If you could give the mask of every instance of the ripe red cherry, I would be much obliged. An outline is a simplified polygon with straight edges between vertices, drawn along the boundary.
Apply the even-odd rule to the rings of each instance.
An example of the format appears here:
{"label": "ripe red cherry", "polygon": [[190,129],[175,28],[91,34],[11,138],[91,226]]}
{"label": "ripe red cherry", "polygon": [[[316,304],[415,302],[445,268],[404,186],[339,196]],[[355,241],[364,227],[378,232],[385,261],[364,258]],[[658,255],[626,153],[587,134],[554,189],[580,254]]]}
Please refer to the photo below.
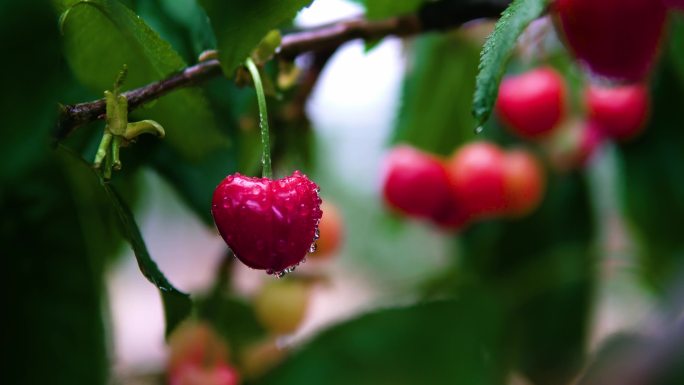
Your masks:
{"label": "ripe red cherry", "polygon": [[671,8],[680,10],[684,10],[684,0],[662,0],[663,4],[668,7]]}
{"label": "ripe red cherry", "polygon": [[169,385],[235,385],[239,384],[239,377],[236,370],[231,366],[223,362],[221,362],[213,366],[205,366],[189,364],[183,366],[169,375]]}
{"label": "ripe red cherry", "polygon": [[219,232],[238,259],[251,268],[264,270],[278,274],[285,272],[300,263],[305,257],[317,235],[317,227],[322,215],[317,185],[297,170],[292,176],[276,180],[249,177],[238,174],[228,176],[215,188],[212,205],[212,214]]}
{"label": "ripe red cherry", "polygon": [[530,71],[520,75],[505,77],[501,84],[496,105],[497,113],[505,125],[515,133],[524,138],[537,138],[542,137],[550,133],[564,117],[566,104],[566,87],[563,77],[552,68],[545,67]]}
{"label": "ripe red cherry", "polygon": [[655,60],[663,34],[666,14],[666,8],[660,1],[652,0],[556,0],[553,7],[557,29],[574,55],[592,71],[600,76],[629,81],[637,81],[643,79],[649,72]]}
{"label": "ripe red cherry", "polygon": [[649,113],[649,94],[645,85],[622,86],[610,88],[597,86],[590,86],[585,94],[590,118],[604,134],[606,137],[618,139],[628,139],[640,133],[644,127]]}
{"label": "ripe red cherry", "polygon": [[448,162],[447,168],[451,178],[454,197],[455,201],[460,203],[465,211],[474,217],[487,217],[503,212],[506,206],[505,191],[504,153],[495,145],[485,142],[474,142],[465,145],[456,151]]}
{"label": "ripe red cherry", "polygon": [[450,198],[449,178],[442,162],[436,157],[418,150],[409,146],[403,145],[393,149],[386,159],[385,166],[383,192],[385,200],[389,205],[406,214],[423,218],[430,218],[437,214],[446,204]]}
{"label": "ripe red cherry", "polygon": [[471,219],[471,215],[463,206],[461,202],[457,201],[458,197],[454,196],[440,212],[431,218],[434,223],[441,228],[448,231],[456,231],[461,229],[468,225],[468,224]]}
{"label": "ripe red cherry", "polygon": [[545,179],[542,168],[536,157],[527,151],[519,149],[508,152],[505,156],[504,164],[506,188],[506,199],[507,211],[514,216],[523,216],[534,210],[541,202],[545,188]]}

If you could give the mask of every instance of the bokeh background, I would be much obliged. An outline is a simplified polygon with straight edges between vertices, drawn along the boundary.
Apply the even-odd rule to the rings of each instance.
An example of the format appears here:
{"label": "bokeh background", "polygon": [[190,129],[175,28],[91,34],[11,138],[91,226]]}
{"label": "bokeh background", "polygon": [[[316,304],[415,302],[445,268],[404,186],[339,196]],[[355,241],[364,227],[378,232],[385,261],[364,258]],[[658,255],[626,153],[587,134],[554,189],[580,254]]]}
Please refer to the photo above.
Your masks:
{"label": "bokeh background", "polygon": [[[270,100],[276,172],[280,177],[300,168],[320,185],[323,198],[337,205],[343,219],[343,244],[330,259],[305,263],[294,276],[315,277],[305,320],[294,334],[274,338],[276,347],[289,355],[270,372],[244,380],[249,383],[460,384],[565,384],[576,380],[601,357],[618,368],[631,366],[630,351],[658,357],[655,373],[684,367],[684,356],[674,348],[660,349],[664,341],[682,341],[684,241],[684,137],[680,115],[684,89],[684,18],[673,13],[659,63],[650,81],[654,109],[645,134],[628,143],[604,145],[585,166],[559,171],[547,159],[548,190],[542,206],[529,217],[479,222],[456,234],[395,214],[382,203],[382,158],[395,143],[406,142],[443,156],[469,140],[493,140],[505,147],[525,146],[545,157],[545,148],[512,138],[493,117],[478,135],[470,110],[480,48],[493,25],[491,21],[474,21],[457,30],[403,39],[389,37],[376,42],[352,41],[338,48],[325,65],[304,105],[305,116],[289,120],[284,113],[298,87]],[[163,78],[164,67],[149,60],[92,7],[76,7],[59,31],[59,1],[0,2],[3,55],[0,183],[0,235],[8,314],[3,331],[7,382],[12,384],[163,383],[168,353],[165,337],[165,309],[158,290],[144,278],[113,209],[96,178],[75,156],[92,160],[104,123],[85,125],[56,144],[58,105],[98,99],[125,62],[130,67],[126,90]],[[122,153],[124,168],[111,181],[134,213],[150,254],[171,283],[197,300],[193,316],[208,320],[223,333],[236,358],[242,341],[265,332],[244,323],[253,296],[271,277],[235,263],[222,302],[208,303],[227,251],[209,215],[211,193],[223,176],[238,171],[252,176],[260,173],[256,100],[251,89],[217,77],[180,96],[170,96],[134,112],[133,118],[154,118],[167,128],[168,139],[143,138]],[[200,6],[193,0],[120,0],[171,46],[185,63],[195,63],[199,54],[217,44]],[[591,77],[575,65],[555,35],[550,21],[542,18],[527,31],[509,68],[511,74],[546,63],[563,72],[573,90],[573,117],[582,118],[581,89]],[[317,0],[283,29],[308,28],[365,14],[364,2]],[[379,18],[417,8],[421,2],[409,1],[383,12],[373,8]],[[303,72],[312,66],[311,54],[296,60]],[[265,69],[275,80],[277,65]],[[674,376],[661,383],[681,384]]]}

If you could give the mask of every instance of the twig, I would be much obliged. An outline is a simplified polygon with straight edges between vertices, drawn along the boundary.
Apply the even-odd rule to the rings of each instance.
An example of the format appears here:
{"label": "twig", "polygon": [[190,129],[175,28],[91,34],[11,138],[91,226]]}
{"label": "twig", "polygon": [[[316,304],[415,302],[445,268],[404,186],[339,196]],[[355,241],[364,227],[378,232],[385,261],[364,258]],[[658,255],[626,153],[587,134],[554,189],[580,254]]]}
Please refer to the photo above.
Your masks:
{"label": "twig", "polygon": [[[387,36],[405,37],[425,32],[455,28],[474,19],[497,17],[504,10],[509,1],[505,0],[489,0],[485,1],[443,2],[427,3],[418,13],[376,21],[372,21],[361,18],[352,19],[313,29],[294,32],[284,35],[278,55],[281,59],[291,60],[303,53],[323,51],[331,52],[344,43],[356,39],[363,39],[369,41],[380,39]],[[124,93],[128,100],[129,112],[176,89],[195,85],[209,79],[221,76],[222,72],[218,60],[212,59],[188,67],[182,71],[167,78]],[[63,106],[61,108],[56,135],[57,141],[66,138],[79,126],[105,117],[105,103],[103,98],[95,101]]]}

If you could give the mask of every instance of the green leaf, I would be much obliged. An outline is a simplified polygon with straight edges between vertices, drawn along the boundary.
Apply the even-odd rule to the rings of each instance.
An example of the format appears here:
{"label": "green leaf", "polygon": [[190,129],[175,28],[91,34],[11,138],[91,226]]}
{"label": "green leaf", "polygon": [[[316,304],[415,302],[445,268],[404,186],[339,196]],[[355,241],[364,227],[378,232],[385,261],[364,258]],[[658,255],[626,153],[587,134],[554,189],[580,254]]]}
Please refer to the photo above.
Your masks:
{"label": "green leaf", "polygon": [[173,286],[159,269],[155,262],[152,260],[133,215],[130,209],[110,183],[103,180],[101,183],[123,226],[125,233],[124,235],[131,245],[137,259],[139,267],[144,276],[159,289],[164,292],[174,292],[178,294],[186,295],[178,290]]}
{"label": "green leaf", "polygon": [[530,23],[542,15],[549,0],[515,0],[503,13],[496,25],[494,32],[489,36],[482,50],[473,102],[473,114],[479,125],[483,125],[489,118],[498,94],[498,88],[504,74],[506,66],[516,46],[519,37]]}
{"label": "green leaf", "polygon": [[252,51],[269,31],[276,28],[281,24],[292,19],[300,9],[310,4],[313,0],[291,0],[287,1],[279,0],[233,0],[229,1],[215,0],[200,0],[211,21],[218,42],[219,58],[225,75],[231,77],[235,69],[249,56]]}
{"label": "green leaf", "polygon": [[[681,129],[681,111],[684,92],[681,80],[682,72],[676,61],[667,60],[653,77],[651,89],[652,99],[650,120],[641,136],[631,141],[620,145],[622,164],[623,193],[625,213],[637,247],[638,258],[641,264],[640,272],[647,283],[657,292],[665,294],[668,286],[674,284],[678,278],[677,273],[684,269],[684,247],[680,230],[684,225],[684,180],[681,176],[681,166],[684,162],[684,133]],[[671,54],[673,50],[682,50],[676,43],[681,40],[681,36],[671,42],[667,53]]]}
{"label": "green leaf", "polygon": [[233,351],[238,352],[243,348],[254,342],[261,340],[267,333],[256,318],[254,311],[249,304],[236,298],[224,296],[222,292],[216,291],[207,296],[205,299],[198,301],[198,312],[200,317],[210,322],[216,329],[227,341]]}
{"label": "green leaf", "polygon": [[102,180],[100,181],[123,226],[124,235],[131,245],[137,260],[139,268],[145,277],[159,289],[161,294],[166,312],[166,334],[169,335],[173,329],[177,325],[190,314],[192,303],[188,294],[182,292],[175,288],[168,280],[151,257],[148,251],[132,212],[111,184]]}
{"label": "green leaf", "polygon": [[474,278],[481,285],[497,290],[509,309],[505,323],[514,341],[516,365],[535,385],[568,383],[582,366],[585,354],[596,274],[597,256],[593,249],[595,224],[586,181],[578,174],[566,175],[549,175],[548,186],[542,206],[531,215],[521,219],[492,220],[472,225],[462,235],[461,263],[455,270],[463,276]]}
{"label": "green leaf", "polygon": [[173,186],[182,199],[205,224],[213,226],[213,220],[210,209],[213,193],[216,187],[226,175],[236,171],[235,153],[224,150],[220,150],[205,154],[199,161],[190,163],[174,162],[178,155],[173,149],[166,146],[159,146],[150,159],[152,167]]}
{"label": "green leaf", "polygon": [[489,296],[474,293],[461,293],[458,299],[419,304],[407,307],[380,310],[332,327],[320,334],[257,384],[272,385],[300,383],[304,384],[355,385],[448,384],[490,385],[505,383],[501,348],[503,326],[500,322],[499,305]]}
{"label": "green leaf", "polygon": [[475,88],[475,80],[478,56],[477,48],[463,40],[439,35],[432,35],[418,38],[411,56],[413,61],[403,85],[400,111],[397,117],[393,143],[405,142],[431,152],[446,155],[452,152],[458,145],[475,137],[473,123],[468,100]]}
{"label": "green leaf", "polygon": [[[77,2],[62,0],[58,3],[66,10],[61,17],[64,36],[64,49],[67,60],[79,81],[98,92],[111,88],[116,75],[125,63],[129,68],[126,88],[135,88],[164,78],[184,68],[186,64],[174,49],[130,10],[115,0],[94,0]],[[219,130],[205,97],[199,89],[183,89],[162,97],[149,108],[135,112],[132,116],[141,119],[148,118],[158,121],[168,132],[167,140],[186,157],[193,158],[203,153],[227,145],[227,139]]]}
{"label": "green leaf", "polygon": [[405,14],[416,11],[423,2],[423,0],[356,0],[356,2],[362,3],[366,9],[366,17],[370,19],[380,19],[392,16]]}

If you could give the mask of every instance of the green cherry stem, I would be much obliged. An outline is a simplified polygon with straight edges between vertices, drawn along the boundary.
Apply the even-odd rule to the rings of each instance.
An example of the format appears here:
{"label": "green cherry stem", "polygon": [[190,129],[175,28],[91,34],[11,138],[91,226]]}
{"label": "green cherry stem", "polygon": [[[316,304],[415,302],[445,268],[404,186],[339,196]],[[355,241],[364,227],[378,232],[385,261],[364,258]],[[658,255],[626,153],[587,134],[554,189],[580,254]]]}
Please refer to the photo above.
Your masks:
{"label": "green cherry stem", "polygon": [[272,178],[271,155],[270,149],[269,130],[267,108],[263,85],[257,66],[251,58],[247,58],[245,64],[251,75],[253,80],[257,96],[259,111],[259,123],[261,131],[262,153],[262,176],[265,178]]}

